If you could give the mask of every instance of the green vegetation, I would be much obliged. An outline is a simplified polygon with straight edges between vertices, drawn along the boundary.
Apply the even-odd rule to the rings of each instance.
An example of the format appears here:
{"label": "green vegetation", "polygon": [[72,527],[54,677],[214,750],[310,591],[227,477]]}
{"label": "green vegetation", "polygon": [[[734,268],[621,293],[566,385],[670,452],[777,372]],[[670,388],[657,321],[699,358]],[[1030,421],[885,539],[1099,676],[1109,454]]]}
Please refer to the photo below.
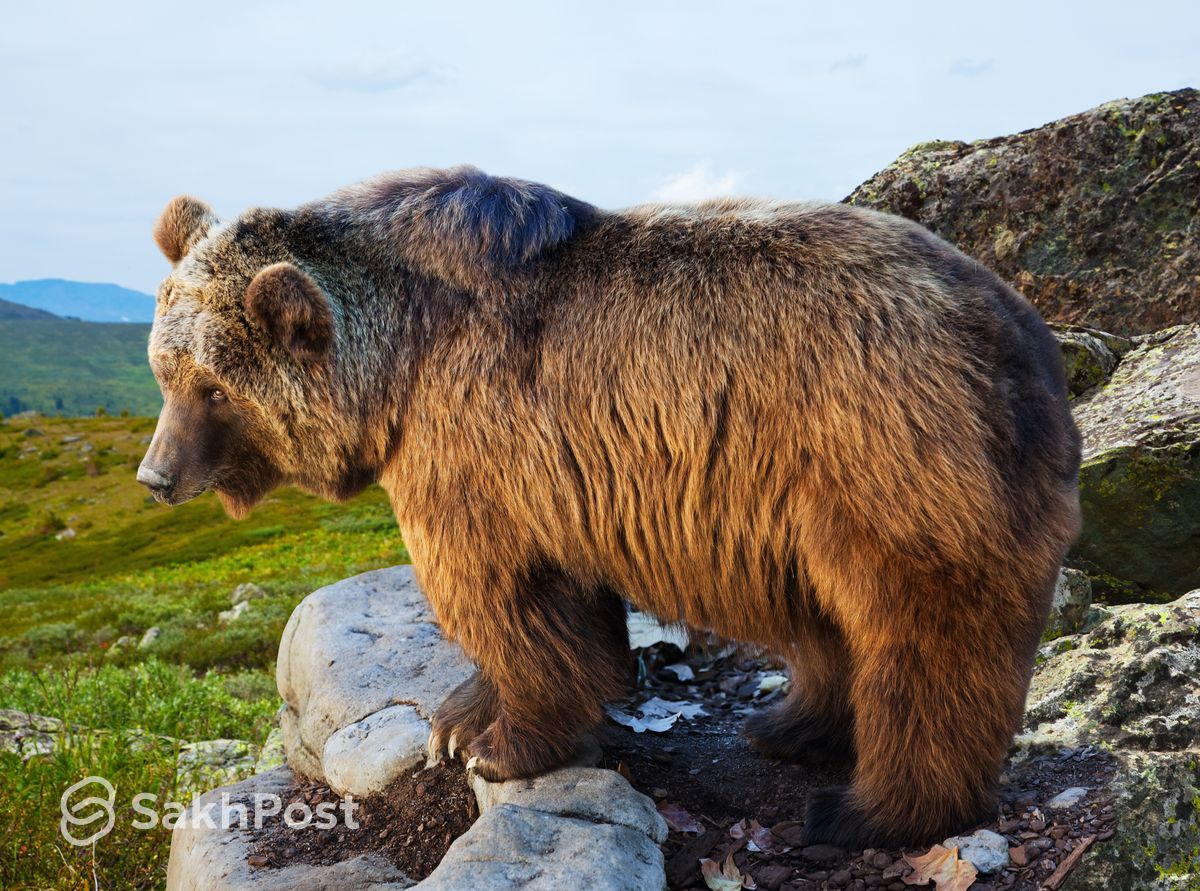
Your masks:
{"label": "green vegetation", "polygon": [[150,324],[96,323],[65,319],[0,319],[0,411],[9,416],[28,410],[76,416],[92,415],[101,406],[111,414],[156,415],[161,406],[161,397],[146,360],[146,346]]}
{"label": "green vegetation", "polygon": [[[50,755],[0,754],[0,888],[93,887],[93,870],[101,887],[155,888],[163,884],[170,833],[132,829],[128,806],[111,834],[85,850],[71,847],[59,835],[59,797],[68,786],[89,774],[108,778],[126,806],[135,792],[153,792],[163,801],[188,798],[174,783],[179,742],[231,737],[262,745],[280,703],[272,680],[279,636],[295,604],[311,590],[352,574],[408,560],[385,497],[377,488],[344,505],[331,505],[288,489],[273,494],[244,522],[228,520],[212,494],[172,509],[153,503],[132,477],[155,421],[146,418],[13,418],[0,424],[0,707],[59,718],[74,728]],[[236,620],[222,622],[234,586],[252,581],[267,592]],[[154,642],[140,649],[137,642],[151,626],[161,630]]]}

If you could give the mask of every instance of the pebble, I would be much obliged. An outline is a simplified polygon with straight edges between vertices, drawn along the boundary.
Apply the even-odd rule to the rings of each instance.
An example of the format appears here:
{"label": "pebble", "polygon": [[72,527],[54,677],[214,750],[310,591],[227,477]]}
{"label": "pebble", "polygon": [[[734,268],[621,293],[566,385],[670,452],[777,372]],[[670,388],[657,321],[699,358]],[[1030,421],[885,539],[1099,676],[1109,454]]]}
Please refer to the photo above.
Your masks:
{"label": "pebble", "polygon": [[252,854],[247,859],[247,863],[250,867],[257,868],[266,867],[270,861],[266,855],[258,854]]}
{"label": "pebble", "polygon": [[1071,787],[1056,795],[1044,804],[1044,807],[1050,809],[1064,809],[1069,808],[1079,803],[1087,794],[1089,790],[1084,787]]}
{"label": "pebble", "polygon": [[831,884],[839,887],[843,887],[849,884],[853,880],[853,875],[849,869],[844,869],[836,871],[830,876],[829,880]]}
{"label": "pebble", "polygon": [[892,857],[885,852],[879,851],[872,855],[869,862],[872,867],[879,870],[885,870],[893,864]]}
{"label": "pebble", "polygon": [[946,839],[942,843],[945,848],[958,847],[960,859],[970,861],[981,873],[988,874],[997,872],[1007,866],[1009,861],[1009,847],[1006,839],[994,831],[982,829],[968,836],[959,836]]}
{"label": "pebble", "polygon": [[1018,867],[1023,867],[1027,865],[1028,861],[1028,856],[1025,845],[1019,845],[1009,849],[1009,853],[1010,861]]}

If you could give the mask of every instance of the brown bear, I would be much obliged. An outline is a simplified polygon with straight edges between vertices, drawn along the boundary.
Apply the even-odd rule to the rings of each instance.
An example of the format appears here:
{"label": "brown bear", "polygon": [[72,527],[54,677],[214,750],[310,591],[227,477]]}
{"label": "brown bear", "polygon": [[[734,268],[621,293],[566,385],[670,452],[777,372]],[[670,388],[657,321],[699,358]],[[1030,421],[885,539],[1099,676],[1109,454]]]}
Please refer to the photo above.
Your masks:
{"label": "brown bear", "polygon": [[995,785],[1018,719],[1060,561],[1077,531],[1079,441],[1069,413],[1059,347],[1028,302],[985,268],[907,220],[846,206],[721,199],[694,205],[602,210],[543,186],[463,168],[390,173],[294,210],[253,209],[224,224],[195,198],[174,198],[157,222],[155,238],[175,267],[160,289],[148,354],[166,403],[138,478],[172,505],[212,488],[236,518],[281,483],[342,500],[378,481],[387,491],[421,583],[444,629],[478,664],[478,674],[450,696],[435,717],[431,750],[464,752],[488,780],[534,775],[563,763],[609,699],[626,693],[630,660],[623,600],[664,619],[766,647],[789,662],[793,686],[782,704],[750,720],[746,731],[760,752],[787,759],[828,752],[853,755],[853,784],[814,795],[806,815],[807,838],[852,847],[913,844],[941,838],[993,815]]}

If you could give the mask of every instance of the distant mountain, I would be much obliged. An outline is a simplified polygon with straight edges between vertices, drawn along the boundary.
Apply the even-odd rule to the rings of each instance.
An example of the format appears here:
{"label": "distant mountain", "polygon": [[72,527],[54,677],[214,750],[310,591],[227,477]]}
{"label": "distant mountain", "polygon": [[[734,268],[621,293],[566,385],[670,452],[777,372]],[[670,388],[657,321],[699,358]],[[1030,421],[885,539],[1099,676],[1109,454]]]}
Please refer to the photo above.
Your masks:
{"label": "distant mountain", "polygon": [[156,416],[163,402],[147,361],[148,324],[99,323],[49,317],[0,320],[0,411],[6,416],[29,410],[74,416],[91,415],[101,406],[112,415],[124,411],[141,416]]}
{"label": "distant mountain", "polygon": [[56,317],[52,314],[29,306],[0,299],[0,320],[37,319],[51,319]]}
{"label": "distant mountain", "polygon": [[67,316],[91,322],[152,322],[156,302],[152,296],[113,284],[80,282],[58,279],[43,279],[17,282],[13,284],[0,284],[0,301],[9,301],[42,310],[58,316]]}

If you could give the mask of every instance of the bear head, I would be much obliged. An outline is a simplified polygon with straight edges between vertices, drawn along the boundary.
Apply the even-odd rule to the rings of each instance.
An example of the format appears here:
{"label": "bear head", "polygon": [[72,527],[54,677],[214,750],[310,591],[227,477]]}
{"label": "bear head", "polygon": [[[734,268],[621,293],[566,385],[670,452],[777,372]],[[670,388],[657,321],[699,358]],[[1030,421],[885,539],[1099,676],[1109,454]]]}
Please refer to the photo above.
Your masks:
{"label": "bear head", "polygon": [[182,195],[168,203],[154,229],[155,240],[174,268],[158,290],[155,320],[149,342],[149,361],[164,397],[164,406],[151,444],[137,475],[163,503],[179,504],[212,488],[231,515],[242,516],[273,487],[290,481],[322,494],[338,494],[345,480],[314,478],[313,469],[328,466],[328,460],[314,460],[313,449],[329,442],[338,418],[330,383],[335,335],[334,306],[318,282],[294,260],[285,237],[289,215],[287,211],[251,210],[228,225],[221,224],[206,203]]}
{"label": "bear head", "polygon": [[511,286],[511,279],[595,218],[595,209],[544,186],[520,180],[491,177],[474,168],[400,170],[348,188],[295,210],[251,209],[229,222],[220,222],[207,204],[186,195],[175,198],[163,210],[154,229],[155,240],[174,268],[159,288],[149,347],[150,363],[165,399],[159,423],[137,477],[161,502],[176,505],[212,489],[232,516],[242,516],[273,487],[288,483],[335,501],[351,496],[378,479],[399,420],[378,416],[404,378],[406,340],[437,336],[435,319],[451,316]]}

